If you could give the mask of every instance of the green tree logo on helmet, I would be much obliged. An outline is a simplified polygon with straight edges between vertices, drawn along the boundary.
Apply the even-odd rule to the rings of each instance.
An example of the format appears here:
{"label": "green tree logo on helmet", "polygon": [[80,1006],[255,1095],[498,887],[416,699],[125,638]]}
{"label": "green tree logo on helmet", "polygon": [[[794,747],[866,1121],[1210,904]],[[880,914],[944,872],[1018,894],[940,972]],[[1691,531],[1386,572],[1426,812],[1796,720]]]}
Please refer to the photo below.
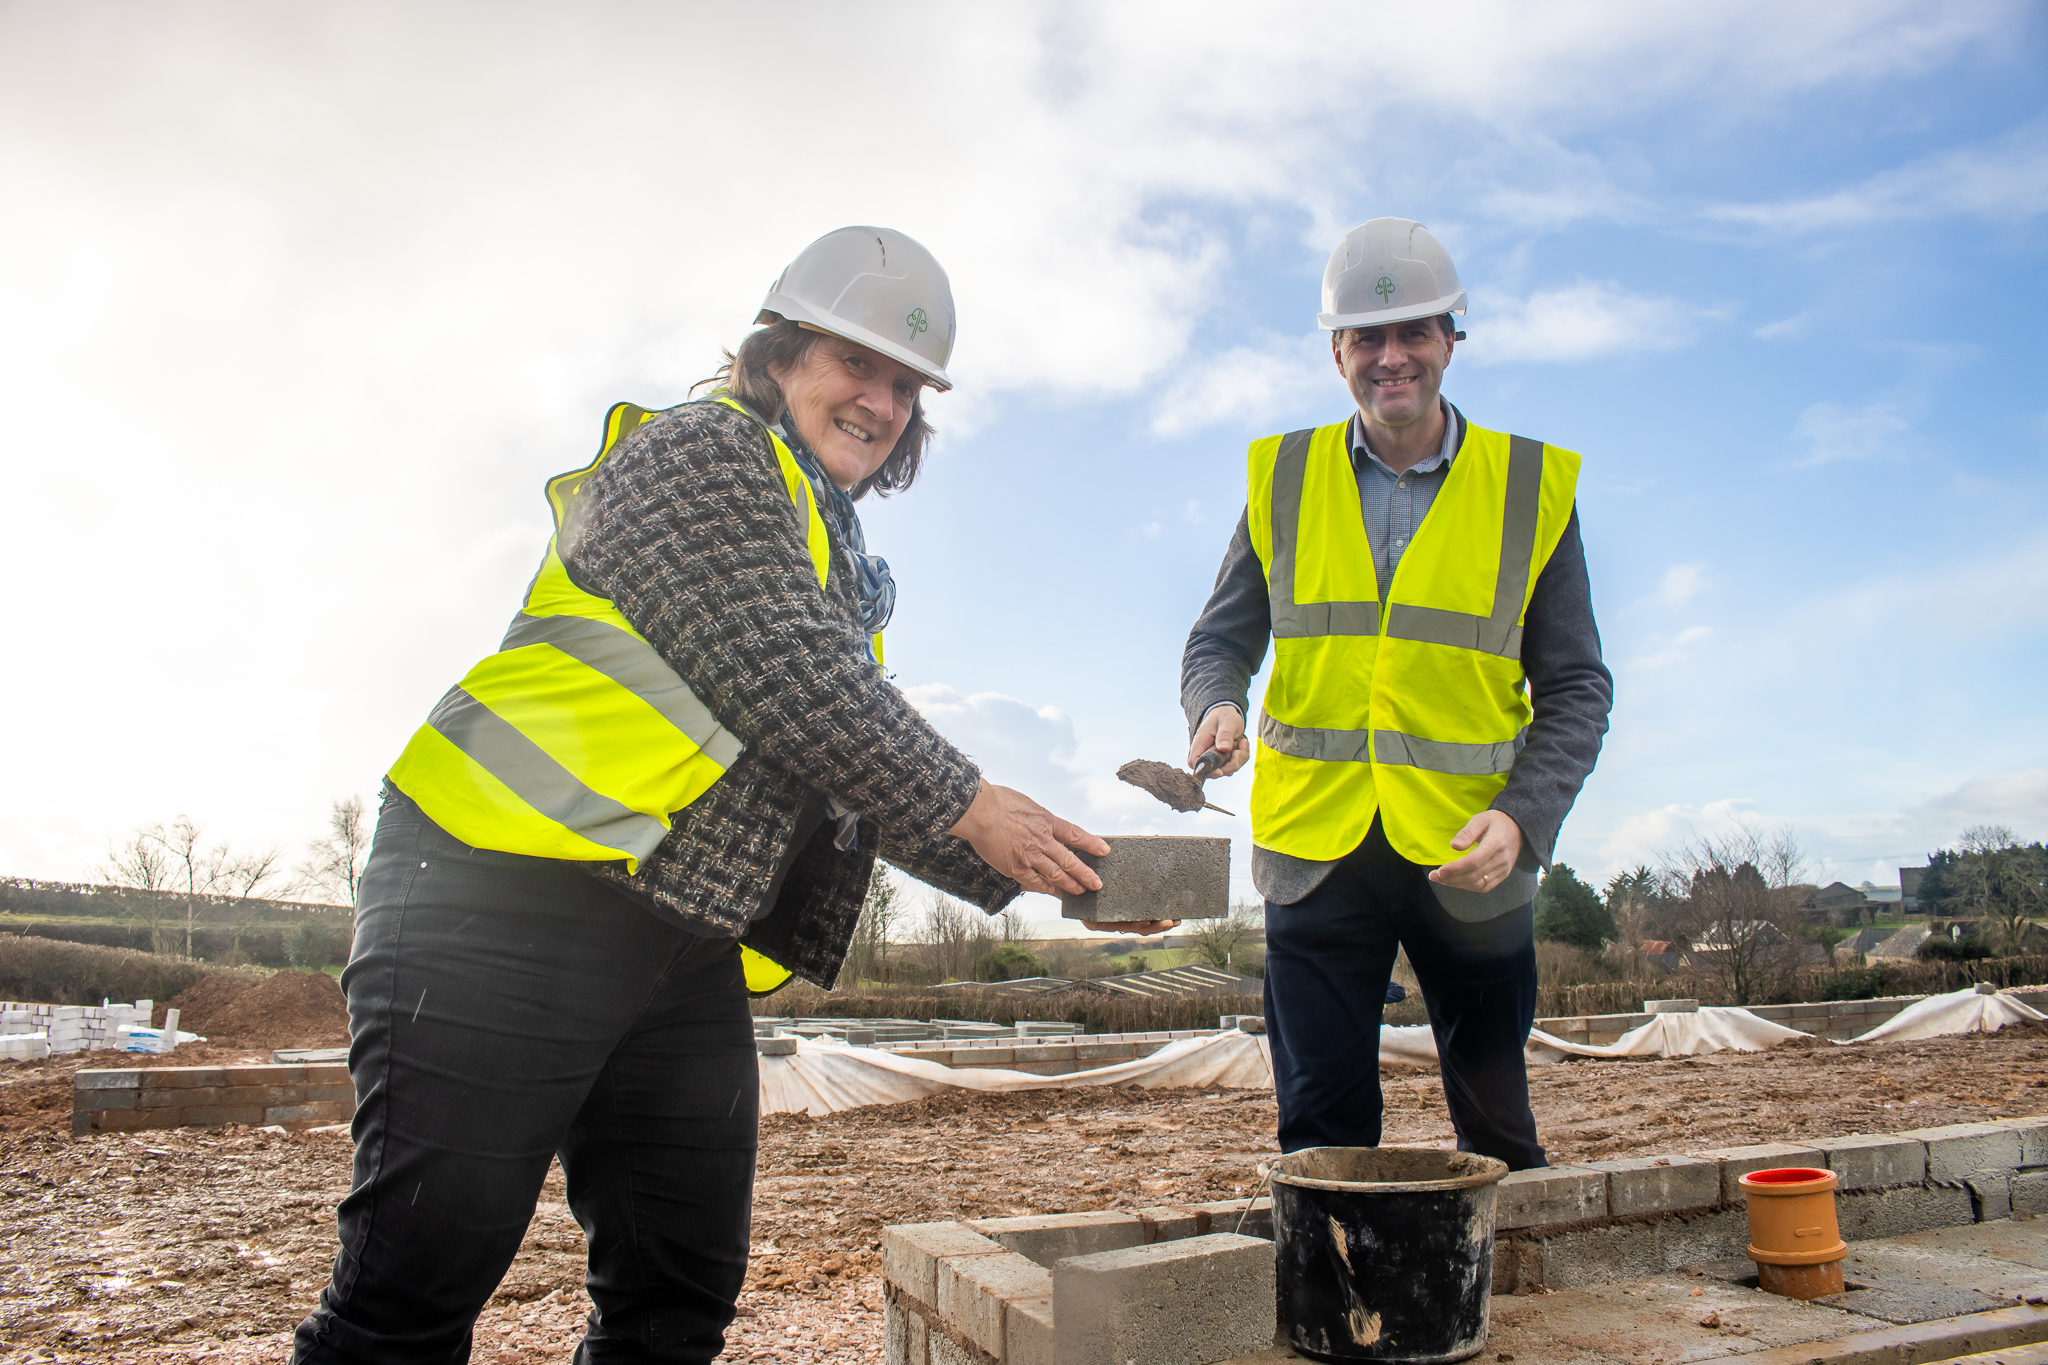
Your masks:
{"label": "green tree logo on helmet", "polygon": [[919,307],[914,309],[905,317],[906,324],[911,334],[911,340],[915,341],[916,337],[929,329],[929,321],[924,308]]}
{"label": "green tree logo on helmet", "polygon": [[1375,283],[1374,292],[1383,300],[1383,305],[1390,301],[1392,294],[1397,290],[1396,282],[1388,275],[1381,275]]}

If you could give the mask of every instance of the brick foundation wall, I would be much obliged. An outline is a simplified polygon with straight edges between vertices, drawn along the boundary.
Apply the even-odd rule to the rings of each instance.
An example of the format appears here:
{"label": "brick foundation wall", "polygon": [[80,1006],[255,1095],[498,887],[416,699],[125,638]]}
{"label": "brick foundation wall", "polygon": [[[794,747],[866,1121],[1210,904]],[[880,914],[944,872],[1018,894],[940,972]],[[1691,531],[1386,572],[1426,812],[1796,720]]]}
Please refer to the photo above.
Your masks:
{"label": "brick foundation wall", "polygon": [[219,1126],[227,1124],[277,1125],[291,1130],[350,1121],[356,1101],[346,1064],[80,1069],[74,1076],[73,1135],[82,1136],[92,1132]]}

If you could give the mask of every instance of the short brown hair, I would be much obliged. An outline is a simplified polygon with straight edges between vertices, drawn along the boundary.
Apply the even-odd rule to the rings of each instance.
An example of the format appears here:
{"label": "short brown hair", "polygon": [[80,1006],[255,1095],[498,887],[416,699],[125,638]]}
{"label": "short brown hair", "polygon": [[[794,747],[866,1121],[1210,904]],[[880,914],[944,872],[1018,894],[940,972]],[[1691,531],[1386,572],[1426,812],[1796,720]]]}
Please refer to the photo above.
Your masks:
{"label": "short brown hair", "polygon": [[[763,417],[773,422],[781,418],[787,405],[779,385],[771,376],[771,369],[790,369],[805,362],[822,333],[769,313],[773,320],[744,338],[736,351],[724,351],[724,362],[713,377],[692,386],[692,392],[711,384],[723,387]],[[921,386],[904,429],[884,464],[850,491],[856,501],[872,490],[882,497],[910,488],[918,475],[927,449],[935,433],[924,415]]]}

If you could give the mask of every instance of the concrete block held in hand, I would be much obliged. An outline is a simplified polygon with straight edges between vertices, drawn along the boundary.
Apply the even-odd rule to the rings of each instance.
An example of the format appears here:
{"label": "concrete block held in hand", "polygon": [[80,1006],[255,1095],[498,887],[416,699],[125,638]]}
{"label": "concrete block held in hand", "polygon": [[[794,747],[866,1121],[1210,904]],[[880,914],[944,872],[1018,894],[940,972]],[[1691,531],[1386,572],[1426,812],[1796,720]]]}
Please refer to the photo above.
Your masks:
{"label": "concrete block held in hand", "polygon": [[1222,918],[1228,914],[1230,840],[1223,838],[1180,836],[1118,836],[1108,840],[1111,852],[1102,859],[1082,852],[1076,855],[1096,872],[1103,882],[1102,890],[1078,895],[1061,894],[1062,916],[1067,919],[1125,922],[1165,919]]}

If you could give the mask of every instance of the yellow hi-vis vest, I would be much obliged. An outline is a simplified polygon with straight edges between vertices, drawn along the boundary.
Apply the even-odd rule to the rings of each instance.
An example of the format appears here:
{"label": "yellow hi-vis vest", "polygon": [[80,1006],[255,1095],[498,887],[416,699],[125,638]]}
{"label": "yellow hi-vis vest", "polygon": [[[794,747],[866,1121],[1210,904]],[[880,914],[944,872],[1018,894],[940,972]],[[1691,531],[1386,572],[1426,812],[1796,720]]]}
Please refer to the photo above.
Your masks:
{"label": "yellow hi-vis vest", "polygon": [[1387,585],[1378,583],[1344,422],[1253,442],[1248,457],[1248,530],[1267,579],[1275,660],[1258,722],[1251,814],[1256,845],[1305,859],[1335,861],[1359,846],[1378,812],[1391,848],[1412,862],[1436,867],[1460,856],[1448,841],[1501,791],[1532,714],[1520,654],[1523,619],[1535,583],[1570,521],[1580,460],[1576,453],[1469,425],[1443,485]]}
{"label": "yellow hi-vis vest", "polygon": [[[503,644],[446,693],[389,771],[389,779],[446,832],[475,847],[556,859],[623,863],[630,874],[655,851],[679,813],[724,775],[744,748],[610,601],[586,592],[571,580],[559,554],[558,541],[586,481],[633,430],[663,414],[620,402],[607,412],[600,452],[589,465],[551,479],[547,486],[555,533]],[[771,442],[792,506],[806,527],[808,551],[822,591],[828,575],[830,544],[810,483],[788,448],[763,420],[727,394],[710,398],[753,419]],[[742,951],[749,991],[766,995],[788,982],[792,972],[748,948]]]}

